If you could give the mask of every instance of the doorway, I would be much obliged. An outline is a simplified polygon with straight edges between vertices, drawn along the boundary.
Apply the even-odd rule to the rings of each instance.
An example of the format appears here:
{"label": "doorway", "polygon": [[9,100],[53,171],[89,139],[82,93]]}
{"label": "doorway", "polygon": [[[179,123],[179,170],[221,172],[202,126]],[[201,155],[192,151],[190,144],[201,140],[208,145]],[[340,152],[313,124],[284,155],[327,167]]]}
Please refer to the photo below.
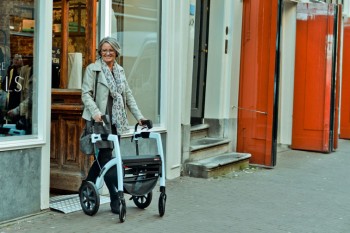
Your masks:
{"label": "doorway", "polygon": [[192,87],[191,108],[191,125],[201,124],[204,116],[205,87],[207,66],[208,48],[209,14],[209,10],[210,0],[196,0],[195,32],[193,63]]}

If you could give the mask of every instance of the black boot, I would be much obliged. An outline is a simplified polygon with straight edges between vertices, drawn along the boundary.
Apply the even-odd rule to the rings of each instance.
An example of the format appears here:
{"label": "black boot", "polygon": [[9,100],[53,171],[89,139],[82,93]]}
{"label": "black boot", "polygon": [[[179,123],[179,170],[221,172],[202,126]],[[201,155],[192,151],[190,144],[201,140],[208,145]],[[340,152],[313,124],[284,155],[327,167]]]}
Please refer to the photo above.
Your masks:
{"label": "black boot", "polygon": [[111,194],[110,197],[110,201],[111,199],[110,205],[112,213],[119,214],[119,204],[120,206],[118,194]]}

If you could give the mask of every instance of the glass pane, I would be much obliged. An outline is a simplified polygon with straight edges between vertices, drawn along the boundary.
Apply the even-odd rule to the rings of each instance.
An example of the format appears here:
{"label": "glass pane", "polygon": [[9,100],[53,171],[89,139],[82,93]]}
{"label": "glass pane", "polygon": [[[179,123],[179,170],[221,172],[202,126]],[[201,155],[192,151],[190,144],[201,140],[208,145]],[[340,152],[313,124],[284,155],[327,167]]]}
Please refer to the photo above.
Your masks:
{"label": "glass pane", "polygon": [[[119,59],[119,64],[123,66],[125,71],[128,82],[139,107],[143,114],[147,119],[151,119],[155,123],[159,123],[159,118],[160,76],[159,72],[160,50],[160,0],[113,0],[112,3],[113,14],[111,19],[112,31],[112,36],[116,37],[120,43],[122,48],[121,55]],[[136,123],[134,117],[129,112],[128,117],[130,125]]]}
{"label": "glass pane", "polygon": [[34,0],[14,0],[2,5],[1,13],[0,34],[1,88],[0,93],[0,141],[6,136],[18,136],[32,134],[32,127],[33,85],[33,80],[35,80],[35,73],[33,76],[33,60],[35,24],[34,15]]}
{"label": "glass pane", "polygon": [[[86,0],[72,0],[66,1],[67,9],[67,15],[62,15],[62,1],[55,1],[53,5],[53,32],[52,65],[52,87],[55,88],[80,89],[81,88],[83,69],[84,64],[86,43],[85,42],[86,12]],[[62,64],[62,48],[67,52],[63,55],[68,56],[68,64]],[[66,39],[62,35],[62,30],[68,29],[68,35]],[[67,17],[67,25],[63,25],[63,17]],[[62,66],[67,66],[66,69]]]}

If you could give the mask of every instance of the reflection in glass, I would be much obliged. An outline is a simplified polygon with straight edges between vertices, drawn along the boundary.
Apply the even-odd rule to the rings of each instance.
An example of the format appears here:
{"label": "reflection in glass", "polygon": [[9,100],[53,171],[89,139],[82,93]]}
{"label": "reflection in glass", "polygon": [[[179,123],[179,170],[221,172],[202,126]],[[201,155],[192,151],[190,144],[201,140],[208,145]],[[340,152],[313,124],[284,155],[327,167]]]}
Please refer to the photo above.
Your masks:
{"label": "reflection in glass", "polygon": [[[160,84],[159,64],[160,56],[160,0],[150,0],[146,1],[134,0],[113,0],[111,5],[115,16],[111,18],[112,32],[112,36],[116,37],[120,43],[122,48],[121,55],[119,62],[124,68],[129,85],[137,102],[138,106],[145,117],[152,120],[155,123],[159,123],[159,104],[160,92],[159,88]],[[131,113],[127,116],[131,126],[136,122]]]}
{"label": "reflection in glass", "polygon": [[2,9],[2,22],[0,25],[0,73],[1,77],[0,102],[0,140],[6,136],[19,136],[32,134],[33,130],[32,126],[33,86],[33,51],[35,27],[34,12],[34,0],[15,0],[3,6],[7,9]]}

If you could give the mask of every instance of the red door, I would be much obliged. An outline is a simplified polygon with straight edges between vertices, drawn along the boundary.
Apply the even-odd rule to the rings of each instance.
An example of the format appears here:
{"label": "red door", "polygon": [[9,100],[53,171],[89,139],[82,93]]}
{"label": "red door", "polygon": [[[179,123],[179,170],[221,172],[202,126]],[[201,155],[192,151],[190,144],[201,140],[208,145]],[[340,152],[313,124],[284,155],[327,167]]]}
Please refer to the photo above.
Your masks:
{"label": "red door", "polygon": [[340,138],[346,139],[350,139],[350,83],[350,65],[349,67],[348,63],[350,60],[350,20],[348,19],[344,22],[344,26],[343,49],[343,59],[342,84],[341,101],[341,105],[340,128]]}
{"label": "red door", "polygon": [[295,74],[293,112],[292,145],[292,149],[297,149],[326,152],[330,152],[333,148],[333,140],[334,114],[334,108],[334,90],[334,56],[334,45],[336,38],[334,35],[335,6],[330,4],[299,4],[297,8],[297,21]]}
{"label": "red door", "polygon": [[237,151],[250,153],[252,155],[250,163],[268,166],[274,166],[274,159],[272,151],[273,145],[273,141],[272,137],[273,133],[274,102],[275,94],[274,86],[275,78],[276,41],[278,8],[278,1],[270,0],[247,0],[243,2],[243,23],[241,53],[241,66],[239,95],[237,145]]}

